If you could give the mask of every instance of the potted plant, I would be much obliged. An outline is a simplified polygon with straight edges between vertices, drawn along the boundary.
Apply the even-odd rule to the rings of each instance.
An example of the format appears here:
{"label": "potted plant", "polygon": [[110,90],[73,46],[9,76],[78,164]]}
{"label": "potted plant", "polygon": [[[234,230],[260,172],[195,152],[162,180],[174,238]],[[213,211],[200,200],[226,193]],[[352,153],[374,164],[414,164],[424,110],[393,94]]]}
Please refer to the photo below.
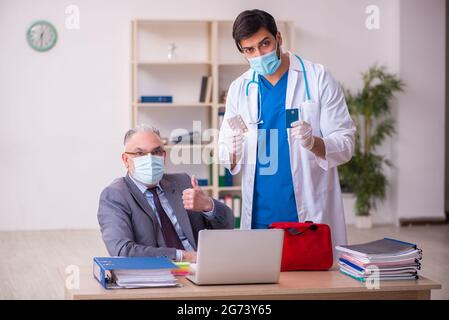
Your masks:
{"label": "potted plant", "polygon": [[372,210],[376,208],[376,201],[385,199],[388,180],[384,173],[384,165],[391,166],[390,161],[381,155],[376,154],[376,148],[383,143],[386,138],[392,136],[395,132],[395,121],[391,115],[391,102],[396,92],[403,91],[404,83],[394,75],[386,72],[385,68],[375,65],[363,74],[363,88],[354,94],[345,88],[344,91],[349,111],[355,123],[357,130],[355,137],[355,150],[352,159],[347,163],[339,167],[340,179],[343,190],[352,192],[355,197],[354,209],[356,217],[355,223],[358,228],[370,228],[372,224],[371,216]]}

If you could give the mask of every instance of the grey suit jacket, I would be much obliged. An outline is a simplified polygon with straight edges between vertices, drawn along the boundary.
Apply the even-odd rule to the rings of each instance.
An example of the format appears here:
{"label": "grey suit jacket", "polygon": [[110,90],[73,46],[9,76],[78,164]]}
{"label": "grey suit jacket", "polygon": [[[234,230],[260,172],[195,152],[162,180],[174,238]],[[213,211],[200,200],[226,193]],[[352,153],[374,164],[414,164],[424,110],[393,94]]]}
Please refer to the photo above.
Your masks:
{"label": "grey suit jacket", "polygon": [[[101,229],[102,236],[110,256],[165,256],[171,259],[176,259],[176,249],[166,247],[162,232],[155,213],[144,196],[128,175],[116,180],[102,191],[99,202],[98,219]],[[198,232],[203,229],[232,229],[234,225],[234,218],[230,209],[222,203],[214,199],[214,214],[210,217],[200,212],[188,211],[184,209],[182,201],[182,191],[191,187],[190,177],[186,174],[165,174],[160,183],[163,190],[176,215],[178,221],[182,229],[195,250],[197,246]]]}

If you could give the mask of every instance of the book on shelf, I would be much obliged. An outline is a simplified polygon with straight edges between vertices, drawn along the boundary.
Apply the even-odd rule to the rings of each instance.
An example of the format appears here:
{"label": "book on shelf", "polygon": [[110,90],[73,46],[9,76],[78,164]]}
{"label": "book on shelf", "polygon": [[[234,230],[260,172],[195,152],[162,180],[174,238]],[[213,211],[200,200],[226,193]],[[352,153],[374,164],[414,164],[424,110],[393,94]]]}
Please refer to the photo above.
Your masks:
{"label": "book on shelf", "polygon": [[201,133],[198,131],[193,131],[180,135],[172,135],[170,138],[170,142],[175,145],[181,144],[185,144],[196,145],[201,144]]}
{"label": "book on shelf", "polygon": [[239,196],[234,196],[233,199],[233,207],[232,209],[234,214],[235,222],[235,228],[240,228],[241,210],[241,197]]}
{"label": "book on shelf", "polygon": [[200,104],[201,102],[205,102],[206,90],[208,77],[207,76],[203,76],[201,80],[200,95],[199,100]]}
{"label": "book on shelf", "polygon": [[205,179],[197,179],[198,185],[201,186],[206,186],[210,185],[208,183],[208,179],[204,178]]}
{"label": "book on shelf", "polygon": [[232,187],[233,185],[233,177],[229,170],[225,168],[221,163],[219,166],[219,186],[222,187]]}
{"label": "book on shelf", "polygon": [[220,131],[224,118],[224,116],[225,112],[223,111],[219,111],[218,116],[218,128]]}
{"label": "book on shelf", "polygon": [[210,76],[209,75],[206,89],[205,103],[210,103],[212,100],[212,77]]}
{"label": "book on shelf", "polygon": [[213,157],[211,153],[209,156],[210,157],[209,172],[210,181],[210,185],[213,185],[214,184],[213,175],[213,165],[214,167],[213,161]]}
{"label": "book on shelf", "polygon": [[211,102],[212,94],[212,77],[210,76],[203,76],[201,82],[200,94],[199,101],[201,103],[209,103]]}
{"label": "book on shelf", "polygon": [[141,103],[173,103],[173,96],[141,96]]}
{"label": "book on shelf", "polygon": [[220,201],[230,208],[233,213],[234,217],[235,224],[235,228],[239,228],[240,227],[241,209],[241,197],[237,195],[233,196],[231,194],[227,194],[225,195],[220,197],[219,200]]}

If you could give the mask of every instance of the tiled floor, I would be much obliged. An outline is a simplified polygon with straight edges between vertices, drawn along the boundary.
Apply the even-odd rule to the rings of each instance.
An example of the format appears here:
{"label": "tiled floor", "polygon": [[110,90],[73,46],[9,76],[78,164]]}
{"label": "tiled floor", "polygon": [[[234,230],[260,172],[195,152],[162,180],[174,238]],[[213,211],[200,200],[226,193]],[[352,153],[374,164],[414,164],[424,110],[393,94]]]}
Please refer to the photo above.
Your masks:
{"label": "tiled floor", "polygon": [[[88,265],[91,261],[91,257],[107,255],[99,230],[60,230],[54,231],[0,232],[0,299],[64,299],[63,281],[57,270],[69,265]],[[388,226],[377,226],[369,230],[359,230],[348,226],[348,235],[349,243],[357,243],[374,240],[386,236],[392,237],[416,243],[423,249],[423,268],[421,274],[443,284],[443,289],[432,292],[432,299],[449,299],[449,224],[440,226],[400,227]]]}

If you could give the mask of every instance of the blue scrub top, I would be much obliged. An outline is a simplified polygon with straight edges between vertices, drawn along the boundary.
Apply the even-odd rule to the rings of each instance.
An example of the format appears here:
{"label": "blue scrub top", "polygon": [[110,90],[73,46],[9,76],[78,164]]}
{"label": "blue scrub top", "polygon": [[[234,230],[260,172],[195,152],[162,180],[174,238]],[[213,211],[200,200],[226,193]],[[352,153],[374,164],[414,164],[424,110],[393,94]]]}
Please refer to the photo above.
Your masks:
{"label": "blue scrub top", "polygon": [[[286,72],[274,86],[267,80],[263,76],[259,76],[259,87],[262,103],[261,107],[263,123],[258,124],[258,133],[257,158],[253,198],[252,221],[252,229],[267,229],[272,222],[297,222],[298,218],[290,162],[290,157],[286,123],[286,111],[285,106],[288,76],[288,72]],[[270,141],[276,137],[269,132],[273,129],[277,129],[277,143],[278,152],[277,163],[277,171],[274,163],[276,160],[271,158],[275,156],[275,151],[269,148],[276,148],[276,141]],[[271,166],[272,170],[267,169]]]}

